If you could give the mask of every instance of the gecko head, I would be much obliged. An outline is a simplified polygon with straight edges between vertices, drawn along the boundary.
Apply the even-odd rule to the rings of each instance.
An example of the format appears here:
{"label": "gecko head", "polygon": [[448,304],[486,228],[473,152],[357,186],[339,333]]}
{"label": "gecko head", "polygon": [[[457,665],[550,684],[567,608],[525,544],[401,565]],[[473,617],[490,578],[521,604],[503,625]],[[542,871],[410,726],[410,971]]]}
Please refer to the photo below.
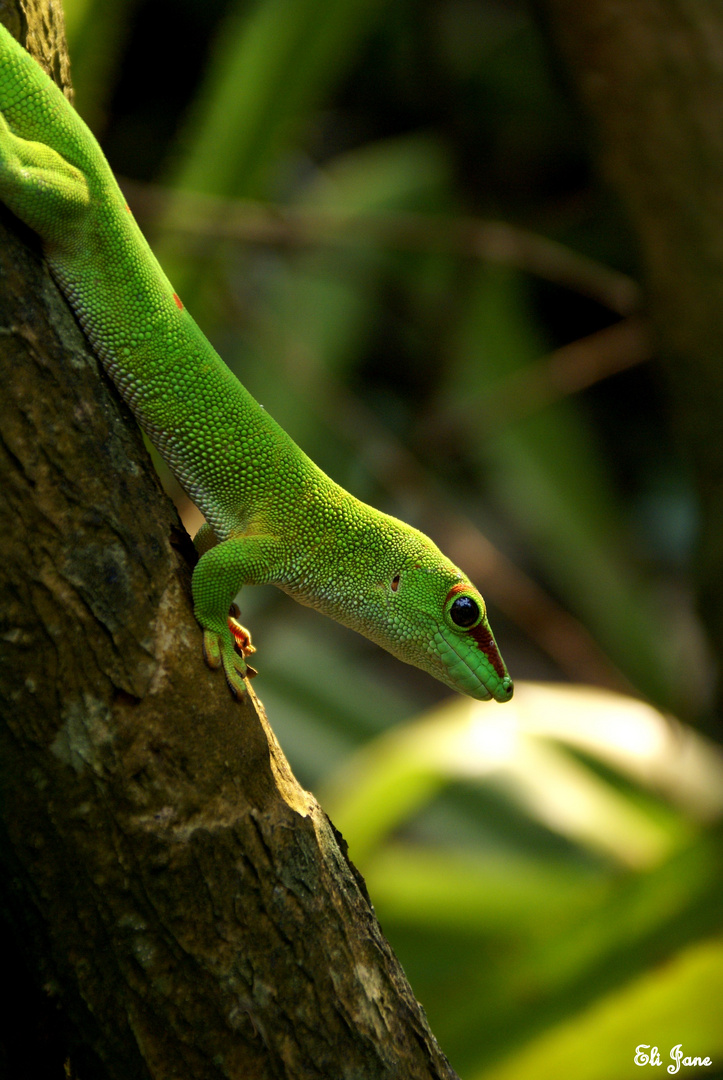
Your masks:
{"label": "gecko head", "polygon": [[460,570],[447,560],[428,538],[416,533],[414,546],[377,585],[379,599],[383,601],[377,608],[377,625],[383,628],[381,634],[366,633],[400,658],[424,670],[455,690],[480,700],[509,701],[513,693],[513,685],[490,628],[482,595]]}
{"label": "gecko head", "polygon": [[467,580],[452,585],[444,598],[441,619],[437,618],[437,625],[429,651],[434,660],[442,664],[442,673],[434,672],[441,680],[456,689],[481,700],[492,698],[500,702],[509,701],[513,694],[513,684],[498,648],[487,619],[485,602],[477,589]]}

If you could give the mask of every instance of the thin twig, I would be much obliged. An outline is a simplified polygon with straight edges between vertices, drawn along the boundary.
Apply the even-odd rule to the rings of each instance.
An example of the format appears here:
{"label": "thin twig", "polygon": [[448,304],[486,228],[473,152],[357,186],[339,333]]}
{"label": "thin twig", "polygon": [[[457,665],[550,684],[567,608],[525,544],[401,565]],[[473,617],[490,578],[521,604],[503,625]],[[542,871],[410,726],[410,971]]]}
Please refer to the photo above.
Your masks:
{"label": "thin twig", "polygon": [[[459,430],[471,426],[478,427],[481,411],[485,413],[485,430],[489,438],[496,436],[501,430],[539,412],[562,398],[576,394],[600,381],[650,360],[653,355],[648,323],[642,316],[631,316],[611,326],[561,347],[547,356],[519,368],[487,386],[483,400],[469,399],[435,416],[434,425],[439,430]],[[494,401],[494,410],[485,410],[485,402]]]}
{"label": "thin twig", "polygon": [[228,200],[169,190],[124,179],[123,188],[135,213],[140,219],[165,231],[197,237],[236,240],[241,242],[292,247],[344,246],[372,240],[391,248],[444,253],[513,267],[591,298],[621,316],[630,315],[640,307],[640,288],[631,278],[546,237],[505,222],[461,216],[445,216],[406,212],[364,214]]}

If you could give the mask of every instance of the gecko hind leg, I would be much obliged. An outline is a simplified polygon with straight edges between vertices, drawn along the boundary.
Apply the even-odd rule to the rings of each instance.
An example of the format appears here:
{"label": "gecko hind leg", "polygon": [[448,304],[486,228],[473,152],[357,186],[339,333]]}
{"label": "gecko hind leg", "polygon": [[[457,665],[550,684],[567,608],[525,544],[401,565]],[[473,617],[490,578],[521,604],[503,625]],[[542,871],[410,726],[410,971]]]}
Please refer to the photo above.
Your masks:
{"label": "gecko hind leg", "polygon": [[69,221],[74,221],[76,227],[89,206],[90,198],[87,180],[81,172],[48,146],[21,138],[12,131],[4,116],[0,114],[0,197],[12,212],[49,244],[67,243]]}

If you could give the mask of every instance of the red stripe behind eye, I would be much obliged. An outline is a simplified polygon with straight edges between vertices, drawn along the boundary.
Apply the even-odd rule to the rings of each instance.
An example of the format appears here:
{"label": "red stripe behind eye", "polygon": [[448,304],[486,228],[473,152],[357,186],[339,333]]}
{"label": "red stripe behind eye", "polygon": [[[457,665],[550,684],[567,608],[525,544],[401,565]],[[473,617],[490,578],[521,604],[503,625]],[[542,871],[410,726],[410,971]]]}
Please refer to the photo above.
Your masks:
{"label": "red stripe behind eye", "polygon": [[504,678],[506,674],[503,662],[493,638],[491,632],[485,628],[484,622],[480,622],[477,626],[467,631],[474,639],[485,654],[496,672],[500,678]]}
{"label": "red stripe behind eye", "polygon": [[[506,674],[503,662],[491,633],[483,621],[467,631],[485,654],[499,677],[504,678]],[[454,596],[460,593],[469,591],[469,586],[460,583],[450,589],[446,599],[445,604]]]}

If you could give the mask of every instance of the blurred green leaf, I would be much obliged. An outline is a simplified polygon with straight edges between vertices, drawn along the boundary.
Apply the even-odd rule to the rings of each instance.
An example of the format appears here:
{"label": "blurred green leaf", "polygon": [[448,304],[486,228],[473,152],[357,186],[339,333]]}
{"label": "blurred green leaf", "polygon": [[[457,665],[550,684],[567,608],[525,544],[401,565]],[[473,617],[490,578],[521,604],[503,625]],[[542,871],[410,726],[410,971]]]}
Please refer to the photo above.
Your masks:
{"label": "blurred green leaf", "polygon": [[[517,686],[515,699],[502,710],[461,697],[454,697],[418,721],[394,729],[360,750],[327,785],[323,800],[347,836],[360,863],[403,822],[454,778],[494,782],[544,825],[627,865],[643,867],[654,864],[691,835],[681,816],[660,801],[645,801],[628,789],[618,787],[555,744],[564,743],[600,759],[699,811],[704,818],[723,812],[723,759],[687,729],[684,736],[662,715],[642,703],[595,689],[523,685]],[[683,741],[687,748],[687,759],[676,774]]]}
{"label": "blurred green leaf", "polygon": [[218,34],[218,50],[185,140],[186,155],[175,171],[174,186],[207,194],[261,197],[268,192],[269,174],[281,150],[350,61],[363,35],[369,32],[380,7],[379,0],[348,0],[343,5],[330,0],[259,0],[255,4],[239,3]]}
{"label": "blurred green leaf", "polygon": [[65,0],[64,7],[68,47],[72,64],[72,74],[75,106],[95,133],[102,131],[108,99],[112,91],[114,78],[117,73],[133,12],[141,0]]}
{"label": "blurred green leaf", "polygon": [[[636,1073],[635,1055],[637,1048],[647,1044],[647,1055],[657,1045],[667,1075],[678,1060],[670,1053],[677,1045],[687,1057],[708,1058],[717,1065],[723,1056],[723,1028],[721,1024],[720,1003],[723,996],[723,939],[716,937],[681,950],[666,962],[662,968],[643,975],[620,990],[598,999],[580,1014],[552,1027],[519,1052],[513,1053],[502,1065],[470,1074],[472,1080],[521,1080],[533,1076],[538,1080],[556,1080],[560,1077],[574,1076],[576,1080],[627,1080]],[[677,1076],[702,1075],[700,1063],[697,1067],[681,1067]]]}
{"label": "blurred green leaf", "polygon": [[[258,0],[254,5],[239,2],[218,33],[217,49],[185,133],[177,149],[169,183],[174,188],[223,197],[265,197],[280,184],[280,159],[284,154],[291,158],[291,139],[308,120],[310,112],[351,59],[358,44],[371,29],[380,6],[378,0],[350,0],[342,5],[331,0]],[[194,307],[200,283],[197,266],[179,256],[179,248],[166,240],[158,247],[161,260],[188,304]]]}
{"label": "blurred green leaf", "polygon": [[[702,1015],[697,1005],[706,988],[716,994],[715,962],[710,957],[690,969],[691,1003],[675,991],[675,979],[659,984],[656,966],[664,960],[688,973],[686,951],[723,928],[722,830],[700,831],[700,821],[719,819],[723,810],[723,756],[691,730],[677,725],[641,702],[588,688],[520,685],[514,702],[499,710],[455,698],[420,720],[385,734],[360,751],[327,784],[325,800],[364,873],[380,917],[397,948],[443,1044],[455,1049],[454,1066],[481,1078],[496,1060],[502,1076],[553,1075],[561,1059],[567,1066],[556,1075],[578,1075],[571,1065],[581,1046],[577,1022],[593,1048],[590,1076],[626,1076],[637,1043],[655,1041],[672,1045],[683,1039],[711,1054],[720,1046],[710,1008]],[[451,832],[444,848],[430,843],[415,823],[455,776],[472,783],[502,786],[508,796],[545,827],[562,831],[572,843],[567,855],[539,847],[535,855],[508,833],[491,848],[472,849],[468,839]],[[622,1032],[608,1050],[608,1027],[595,1028],[610,1014]],[[575,858],[575,844],[606,857],[592,863]],[[622,1003],[634,1000],[642,994],[639,1015]],[[444,947],[433,961],[425,954],[425,948]],[[637,868],[623,874],[610,858]],[[477,828],[495,831],[493,821],[481,819]]]}

